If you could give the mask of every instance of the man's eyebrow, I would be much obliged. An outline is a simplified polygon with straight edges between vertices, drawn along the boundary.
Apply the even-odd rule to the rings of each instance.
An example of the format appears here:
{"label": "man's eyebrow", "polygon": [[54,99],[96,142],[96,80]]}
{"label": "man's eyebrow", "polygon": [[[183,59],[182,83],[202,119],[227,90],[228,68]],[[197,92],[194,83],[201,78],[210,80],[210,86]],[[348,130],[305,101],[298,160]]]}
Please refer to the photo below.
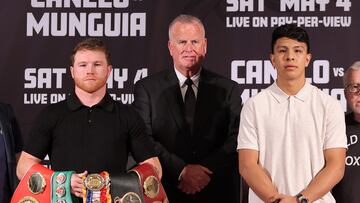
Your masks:
{"label": "man's eyebrow", "polygon": [[306,48],[302,45],[298,45],[293,47],[294,48],[299,48],[304,49]]}
{"label": "man's eyebrow", "polygon": [[284,48],[288,48],[286,49],[293,48],[299,48],[304,49],[306,48],[302,45],[298,45],[291,47],[289,47],[285,45],[279,45],[275,47],[275,49]]}

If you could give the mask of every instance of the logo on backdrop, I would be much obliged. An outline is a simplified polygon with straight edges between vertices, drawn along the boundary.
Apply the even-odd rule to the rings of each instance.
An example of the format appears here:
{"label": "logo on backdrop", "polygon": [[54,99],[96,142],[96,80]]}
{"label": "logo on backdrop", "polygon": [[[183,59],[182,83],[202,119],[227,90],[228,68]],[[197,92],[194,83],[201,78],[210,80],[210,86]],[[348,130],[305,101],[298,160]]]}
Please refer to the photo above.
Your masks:
{"label": "logo on backdrop", "polygon": [[[345,161],[346,165],[351,166],[360,166],[360,156],[349,156],[351,155],[347,156],[346,157]],[[347,145],[349,149],[351,145],[354,145],[358,143],[358,135],[353,134],[348,137],[348,143]]]}
{"label": "logo on backdrop", "polygon": [[[249,86],[254,87],[260,84],[264,89],[273,83],[277,76],[276,70],[273,67],[270,60],[232,60],[231,63],[231,79],[236,82],[243,86]],[[314,60],[312,63],[312,75],[306,79],[310,82],[316,86],[329,84],[331,76],[336,77],[342,77],[344,74],[344,67],[332,67],[329,60]],[[339,100],[345,112],[346,109],[346,101],[344,93],[342,88],[325,88],[321,90]],[[244,102],[251,97],[255,95],[262,90],[254,88],[249,89],[245,88],[241,95],[242,101]]]}
{"label": "logo on backdrop", "polygon": [[[26,13],[26,18],[27,22],[26,29],[26,36],[62,37],[67,36],[112,37],[146,37],[146,12],[120,12],[122,11],[126,11],[130,4],[130,0],[115,0],[109,1],[101,0],[97,1],[83,0],[54,0],[50,1],[46,0],[31,0],[31,7],[30,11]],[[48,12],[50,8],[52,12]]]}
{"label": "logo on backdrop", "polygon": [[[63,92],[63,81],[67,73],[68,68],[24,68],[24,86],[25,92],[23,96],[24,100],[24,104],[49,104],[56,103],[65,99],[67,94]],[[126,83],[130,83],[135,84],[139,80],[147,76],[148,74],[148,68],[143,68],[137,69],[135,75],[131,75],[128,68],[113,68],[112,72],[107,81],[107,87],[113,99],[121,102],[125,104],[130,104],[133,102],[134,98],[133,94],[126,93],[122,94],[111,93],[113,89],[119,92],[118,90],[123,89]],[[51,93],[46,92],[51,90]]]}
{"label": "logo on backdrop", "polygon": [[[227,2],[226,10],[227,14],[226,19],[226,28],[246,28],[277,27],[286,24],[294,23],[301,27],[317,27],[321,28],[338,27],[350,27],[352,22],[352,18],[349,14],[352,4],[350,0],[336,0],[335,3],[328,0],[282,0],[269,2],[274,6],[279,7],[275,10],[285,14],[280,16],[269,16],[269,13],[264,14],[266,7],[265,0],[226,0]],[[330,10],[336,10],[338,15],[328,15],[326,12]],[[288,12],[292,13],[290,17]],[[252,14],[258,15],[256,17]]]}

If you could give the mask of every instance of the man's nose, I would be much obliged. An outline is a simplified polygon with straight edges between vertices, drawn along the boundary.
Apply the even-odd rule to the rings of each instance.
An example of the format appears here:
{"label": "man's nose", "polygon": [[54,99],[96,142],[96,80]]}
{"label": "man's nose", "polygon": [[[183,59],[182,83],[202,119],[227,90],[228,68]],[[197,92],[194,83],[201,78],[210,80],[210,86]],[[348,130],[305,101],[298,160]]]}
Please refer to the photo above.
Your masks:
{"label": "man's nose", "polygon": [[86,67],[86,73],[90,74],[94,73],[96,67],[94,66],[96,65],[90,64]]}
{"label": "man's nose", "polygon": [[289,61],[293,61],[295,58],[295,53],[292,51],[288,51],[286,55],[286,60]]}
{"label": "man's nose", "polygon": [[193,46],[191,42],[187,42],[184,48],[186,51],[192,51],[193,50]]}

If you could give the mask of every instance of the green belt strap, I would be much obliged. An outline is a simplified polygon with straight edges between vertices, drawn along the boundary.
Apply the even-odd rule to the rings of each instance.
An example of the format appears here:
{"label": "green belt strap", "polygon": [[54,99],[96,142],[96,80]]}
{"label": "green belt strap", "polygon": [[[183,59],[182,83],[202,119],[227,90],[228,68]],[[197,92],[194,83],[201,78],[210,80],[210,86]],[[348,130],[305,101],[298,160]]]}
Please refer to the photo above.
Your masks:
{"label": "green belt strap", "polygon": [[52,184],[51,197],[52,203],[79,203],[78,198],[72,196],[71,191],[71,176],[76,172],[72,171],[55,171],[53,175],[52,176],[52,181],[51,179]]}

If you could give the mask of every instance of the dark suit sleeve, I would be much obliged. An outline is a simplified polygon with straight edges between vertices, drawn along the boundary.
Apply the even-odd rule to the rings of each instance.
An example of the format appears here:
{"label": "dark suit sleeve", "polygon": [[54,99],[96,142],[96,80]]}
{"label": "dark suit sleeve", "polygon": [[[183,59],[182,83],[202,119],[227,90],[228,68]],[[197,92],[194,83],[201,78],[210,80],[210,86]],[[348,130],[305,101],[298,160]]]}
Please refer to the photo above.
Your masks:
{"label": "dark suit sleeve", "polygon": [[240,95],[240,91],[237,83],[235,83],[230,90],[226,103],[228,106],[229,111],[228,116],[230,117],[227,129],[227,135],[222,135],[227,137],[223,145],[200,162],[200,164],[208,168],[214,172],[228,166],[233,165],[237,165],[237,156],[236,149],[238,132],[240,119],[240,113],[242,106],[241,98]]}
{"label": "dark suit sleeve", "polygon": [[15,170],[17,162],[15,157],[16,153],[21,152],[22,148],[22,144],[23,144],[19,126],[11,106],[12,105],[0,103],[0,128],[3,130],[6,149],[7,163],[8,170],[9,186],[11,189],[11,191],[14,191],[18,183],[18,181]]}
{"label": "dark suit sleeve", "polygon": [[9,148],[7,149],[12,151],[10,154],[15,154],[21,152],[23,145],[22,137],[18,123],[11,105],[2,103],[0,103],[0,113],[2,124],[4,128],[4,131],[6,135],[6,143]]}
{"label": "dark suit sleeve", "polygon": [[16,120],[15,115],[11,106],[9,104],[8,107],[8,114],[11,125],[14,141],[15,153],[18,153],[22,151],[23,143],[20,128],[18,124],[17,119]]}
{"label": "dark suit sleeve", "polygon": [[[176,182],[182,170],[186,165],[185,161],[180,158],[175,154],[171,153],[161,144],[153,139],[152,139],[155,144],[155,148],[156,152],[159,157],[165,174],[169,175],[170,180]],[[135,84],[134,96],[134,100],[133,105],[145,122],[146,127],[148,135],[153,135],[152,125],[152,121],[151,102],[150,95],[151,93],[147,91],[144,85],[140,82]]]}

